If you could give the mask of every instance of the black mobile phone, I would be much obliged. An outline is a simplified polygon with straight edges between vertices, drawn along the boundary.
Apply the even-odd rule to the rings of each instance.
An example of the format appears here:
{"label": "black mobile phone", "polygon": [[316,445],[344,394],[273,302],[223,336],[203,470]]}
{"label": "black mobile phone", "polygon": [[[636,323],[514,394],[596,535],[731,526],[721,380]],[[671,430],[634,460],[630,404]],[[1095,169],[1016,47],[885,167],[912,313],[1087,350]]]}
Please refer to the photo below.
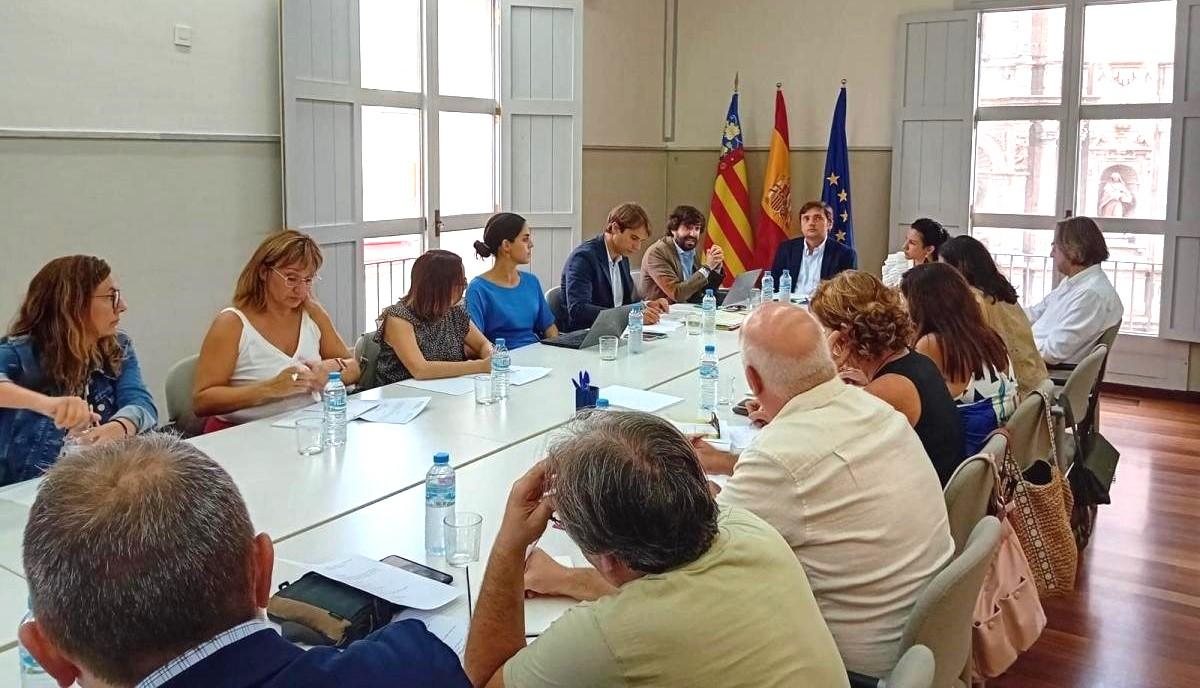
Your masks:
{"label": "black mobile phone", "polygon": [[744,399],[732,407],[733,413],[743,416],[749,416],[749,411],[746,405],[749,399]]}
{"label": "black mobile phone", "polygon": [[452,584],[453,578],[451,575],[404,558],[396,555],[392,555],[381,560],[381,562],[445,584]]}

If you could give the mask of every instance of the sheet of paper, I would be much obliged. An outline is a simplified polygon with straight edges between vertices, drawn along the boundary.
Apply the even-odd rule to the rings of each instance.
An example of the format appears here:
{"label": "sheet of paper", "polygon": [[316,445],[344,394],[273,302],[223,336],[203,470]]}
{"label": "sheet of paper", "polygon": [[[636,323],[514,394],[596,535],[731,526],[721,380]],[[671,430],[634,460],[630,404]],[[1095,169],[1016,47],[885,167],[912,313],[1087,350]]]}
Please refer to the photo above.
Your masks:
{"label": "sheet of paper", "polygon": [[732,426],[727,428],[726,433],[730,441],[731,445],[734,449],[743,449],[749,446],[757,435],[761,432],[761,428],[754,425],[747,425],[745,426]]}
{"label": "sheet of paper", "polygon": [[682,401],[682,398],[655,392],[646,391],[617,385],[600,388],[599,396],[608,400],[611,406],[652,413]]}
{"label": "sheet of paper", "polygon": [[[575,600],[564,597],[542,597],[527,599],[525,603],[525,634],[528,639],[539,636],[555,621],[569,609],[579,603]],[[570,556],[560,555],[551,557],[557,562],[566,567],[574,567],[575,564]]]}
{"label": "sheet of paper", "polygon": [[451,378],[431,380],[422,380],[410,379],[397,383],[403,386],[456,396],[473,392],[474,384],[471,375]]}
{"label": "sheet of paper", "polygon": [[429,611],[414,609],[406,609],[395,615],[394,620],[416,619],[422,622],[431,633],[439,638],[461,658],[464,656],[470,618],[465,598],[441,609]]}
{"label": "sheet of paper", "polygon": [[707,474],[707,478],[709,481],[714,483],[723,489],[725,486],[730,476],[722,474]]}
{"label": "sheet of paper", "polygon": [[[320,403],[316,403],[284,416],[272,423],[272,427],[278,427],[295,428],[297,419],[307,417],[321,417],[324,409]],[[375,408],[380,402],[376,400],[364,400],[350,397],[347,401],[346,421],[355,420]]]}
{"label": "sheet of paper", "polygon": [[657,334],[670,334],[677,330],[683,326],[683,322],[676,320],[661,319],[658,323],[651,325],[644,325],[643,332]]}
{"label": "sheet of paper", "polygon": [[520,386],[539,379],[546,376],[551,372],[551,368],[530,366],[510,366],[509,384]]}
{"label": "sheet of paper", "polygon": [[454,587],[418,575],[359,555],[351,555],[340,559],[308,566],[310,570],[397,604],[415,609],[430,610],[441,607],[461,596],[462,592]]}
{"label": "sheet of paper", "polygon": [[380,400],[377,406],[362,415],[362,420],[372,422],[394,424],[406,424],[418,416],[431,401],[431,397],[414,397],[410,398],[397,398]]}

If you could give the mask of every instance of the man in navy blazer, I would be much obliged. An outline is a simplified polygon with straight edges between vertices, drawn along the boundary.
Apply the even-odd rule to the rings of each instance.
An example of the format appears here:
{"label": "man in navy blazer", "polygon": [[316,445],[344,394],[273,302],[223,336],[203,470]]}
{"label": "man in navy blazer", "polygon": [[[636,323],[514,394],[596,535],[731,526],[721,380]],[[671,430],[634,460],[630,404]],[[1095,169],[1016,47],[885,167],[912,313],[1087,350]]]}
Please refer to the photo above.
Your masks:
{"label": "man in navy blazer", "polygon": [[827,280],[845,270],[857,269],[857,255],[854,249],[829,238],[828,234],[832,224],[832,208],[820,201],[809,201],[801,207],[799,218],[802,236],[784,242],[777,247],[771,271],[777,290],[784,270],[790,271],[794,293],[809,296],[814,292],[820,281]]}
{"label": "man in navy blazer", "polygon": [[393,623],[340,651],[326,646],[304,651],[283,639],[260,615],[270,596],[274,558],[272,541],[265,533],[255,535],[243,499],[228,473],[197,448],[165,434],[151,434],[93,447],[62,459],[46,474],[30,513],[24,541],[24,563],[35,618],[19,628],[20,641],[60,685],[196,688],[438,687],[469,688],[470,684],[455,653],[415,620]]}
{"label": "man in navy blazer", "polygon": [[[583,242],[572,251],[563,268],[561,285],[566,322],[559,323],[559,329],[565,332],[589,328],[603,310],[638,302],[640,298],[631,275],[629,256],[636,254],[649,235],[649,219],[645,210],[637,203],[627,202],[614,207],[609,213],[604,233]],[[669,304],[660,299],[646,303],[645,323],[656,324],[660,314],[669,308]]]}

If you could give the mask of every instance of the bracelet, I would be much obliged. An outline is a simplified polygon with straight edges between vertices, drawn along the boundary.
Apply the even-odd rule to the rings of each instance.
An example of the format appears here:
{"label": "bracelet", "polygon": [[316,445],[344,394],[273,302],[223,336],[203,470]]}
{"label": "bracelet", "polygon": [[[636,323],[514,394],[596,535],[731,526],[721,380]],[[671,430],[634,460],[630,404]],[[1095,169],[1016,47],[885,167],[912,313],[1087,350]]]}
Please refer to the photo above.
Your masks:
{"label": "bracelet", "polygon": [[131,436],[135,432],[131,429],[132,425],[132,421],[127,425],[124,418],[114,418],[113,421],[117,423],[122,429],[125,437]]}

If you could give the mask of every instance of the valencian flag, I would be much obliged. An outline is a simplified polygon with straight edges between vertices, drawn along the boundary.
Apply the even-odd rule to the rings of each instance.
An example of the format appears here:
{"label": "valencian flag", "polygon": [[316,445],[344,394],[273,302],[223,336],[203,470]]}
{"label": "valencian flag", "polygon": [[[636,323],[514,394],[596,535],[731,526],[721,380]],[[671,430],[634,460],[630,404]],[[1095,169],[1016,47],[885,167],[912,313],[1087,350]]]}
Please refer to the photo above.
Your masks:
{"label": "valencian flag", "polygon": [[790,237],[791,188],[790,171],[789,136],[786,107],[780,83],[777,83],[775,106],[775,121],[764,179],[760,213],[755,234],[756,267],[768,268],[772,265],[777,247]]}
{"label": "valencian flag", "polygon": [[754,259],[754,240],[749,221],[749,205],[742,133],[738,113],[737,80],[723,129],[721,154],[711,202],[706,245],[719,245],[724,252],[725,276],[725,286],[731,284],[734,277],[752,267]]}
{"label": "valencian flag", "polygon": [[851,188],[848,149],[846,141],[846,114],[847,102],[846,83],[843,79],[838,99],[835,107],[829,140],[821,200],[830,206],[833,212],[833,226],[830,233],[837,241],[853,248],[854,244],[851,202]]}

